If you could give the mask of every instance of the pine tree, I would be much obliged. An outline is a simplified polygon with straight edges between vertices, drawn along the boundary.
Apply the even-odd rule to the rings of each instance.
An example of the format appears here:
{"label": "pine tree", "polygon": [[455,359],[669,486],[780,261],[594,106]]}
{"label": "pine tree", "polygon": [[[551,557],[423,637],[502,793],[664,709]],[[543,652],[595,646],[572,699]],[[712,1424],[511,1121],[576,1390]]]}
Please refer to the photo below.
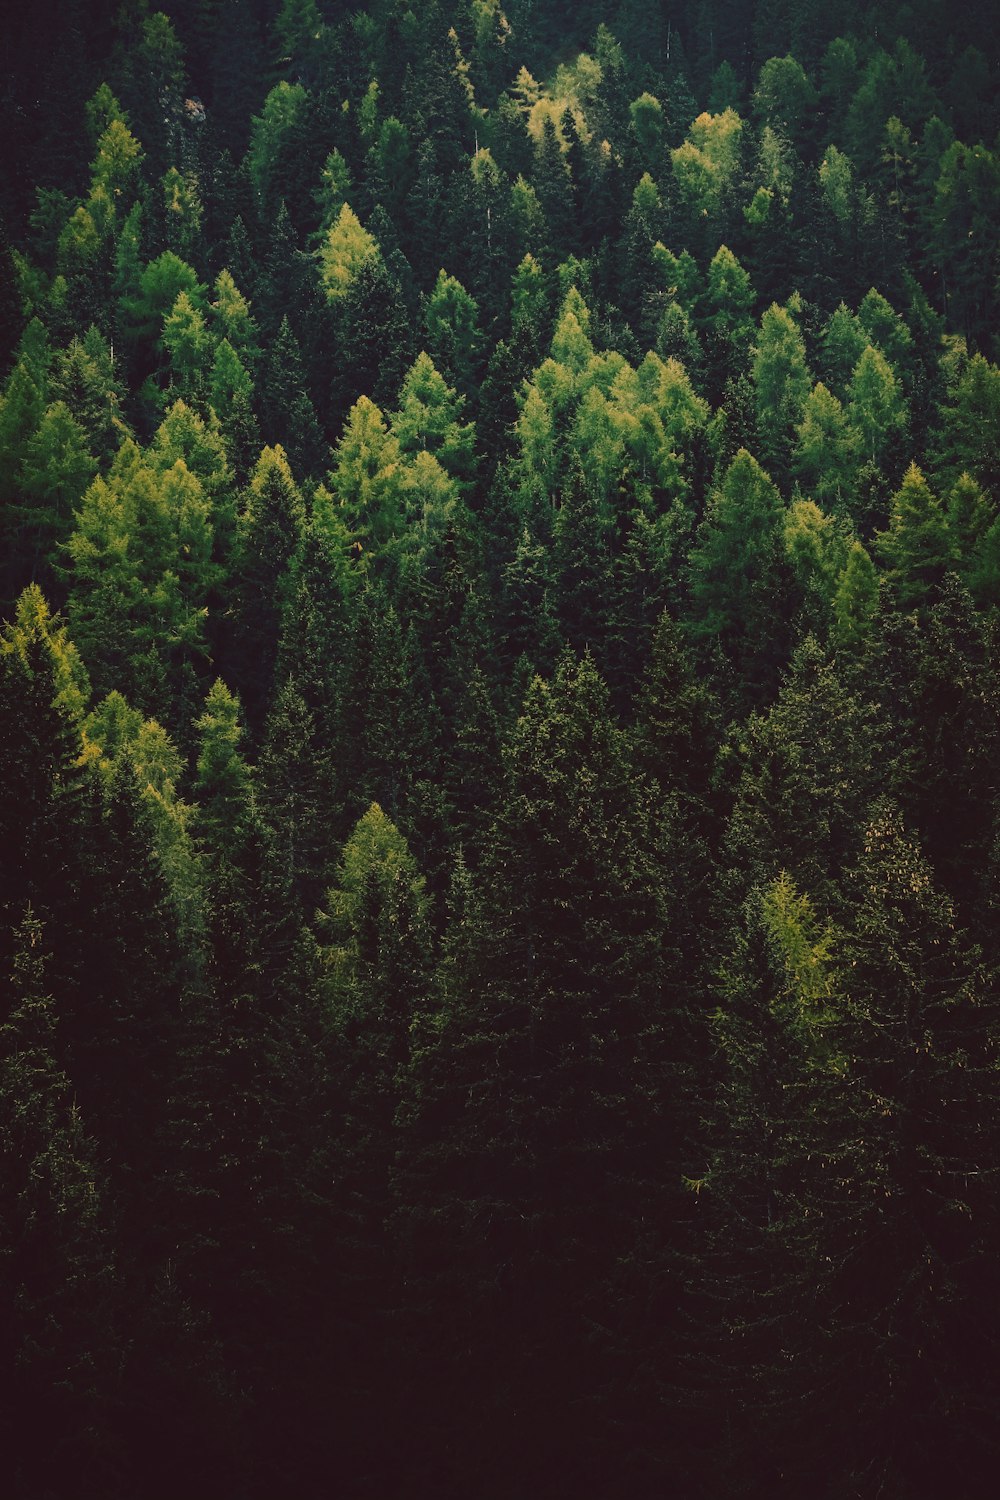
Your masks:
{"label": "pine tree", "polygon": [[236,612],[240,637],[234,651],[242,697],[251,723],[255,728],[260,725],[272,684],[283,606],[289,585],[291,560],[298,546],[305,517],[303,503],[282,447],[265,447],[256,465],[237,524],[235,568]]}
{"label": "pine tree", "polygon": [[942,580],[953,558],[953,547],[943,504],[930,488],[916,464],[911,464],[904,477],[902,485],[893,497],[889,528],[877,536],[879,550],[889,566],[888,581],[901,608],[908,609],[925,604],[933,587]]}
{"label": "pine tree", "polygon": [[706,1112],[710,1128],[707,1153],[688,1181],[701,1208],[698,1256],[692,1265],[691,1340],[685,1398],[692,1412],[709,1493],[726,1493],[748,1469],[758,1482],[778,1484],[809,1470],[819,1452],[826,1471],[839,1477],[845,1451],[827,1436],[832,1414],[824,1407],[844,1359],[829,1327],[837,1305],[829,1282],[839,1226],[834,1184],[843,1184],[850,1136],[839,1133],[836,1103],[842,1059],[832,1036],[838,1015],[832,931],[785,874],[750,894],[728,939],[716,986],[721,1003],[710,1019],[718,1053],[714,1096]]}
{"label": "pine tree", "polygon": [[824,328],[821,343],[821,362],[825,382],[830,391],[842,400],[846,398],[849,382],[860,358],[869,342],[858,318],[841,302],[831,315]]}
{"label": "pine tree", "polygon": [[399,392],[399,408],[391,417],[392,429],[402,453],[411,455],[423,451],[429,452],[464,489],[470,485],[474,472],[475,425],[461,420],[466,401],[442,377],[428,354],[422,352],[407,373]]}
{"label": "pine tree", "polygon": [[965,576],[975,572],[976,560],[981,556],[986,537],[995,518],[993,507],[979,484],[967,473],[962,473],[948,493],[946,499],[948,528],[958,571]]}
{"label": "pine tree", "polygon": [[15,511],[19,534],[13,557],[21,559],[22,582],[37,581],[48,590],[52,587],[58,562],[58,550],[68,539],[71,529],[71,518],[97,468],[96,461],[88,449],[84,431],[63,402],[57,401],[46,408],[37,429],[27,442],[21,466],[20,483],[25,500]]}
{"label": "pine tree", "polygon": [[848,425],[840,402],[822,383],[818,383],[805,401],[801,422],[797,426],[797,440],[793,460],[793,470],[808,494],[818,502],[840,508],[850,491],[855,470],[858,441],[856,434]]}
{"label": "pine tree", "polygon": [[[399,282],[380,257],[369,256],[361,262],[339,305],[340,325],[344,360],[335,382],[335,401],[338,409],[343,410],[360,396],[367,395],[385,408],[393,401],[413,354],[411,319],[405,304]],[[438,358],[438,350],[432,345],[430,351],[441,369],[447,369]]]}
{"label": "pine tree", "polygon": [[995,495],[1000,487],[1000,371],[980,354],[974,354],[949,392],[940,410],[940,433],[936,457],[936,470],[941,472],[946,482],[956,479],[963,470],[968,472]]}
{"label": "pine tree", "polygon": [[786,453],[793,427],[802,417],[811,382],[805,359],[805,346],[800,332],[790,313],[775,303],[762,316],[759,338],[754,352],[753,373],[757,404],[757,424],[761,440],[761,455],[765,462],[777,466],[777,473],[783,473],[786,466]]}
{"label": "pine tree", "polygon": [[782,604],[787,588],[782,532],[784,513],[779,493],[751,454],[741,449],[730,464],[719,487],[712,492],[690,556],[693,615],[691,629],[694,640],[706,651],[718,647],[737,674],[741,695],[751,702],[770,691],[781,658],[785,631]]}
{"label": "pine tree", "polygon": [[247,941],[254,895],[254,864],[259,836],[253,791],[253,775],[239,744],[243,736],[239,701],[218,678],[207,694],[203,712],[193,725],[198,737],[192,800],[194,808],[193,830],[196,847],[206,866],[206,902],[214,972],[225,997],[236,991],[258,943]]}
{"label": "pine tree", "polygon": [[398,439],[387,427],[381,409],[365,395],[352,406],[342,435],[334,451],[334,465],[329,477],[334,499],[343,516],[344,523],[358,539],[361,551],[374,552],[402,530],[402,487],[404,474]]}
{"label": "pine tree", "polygon": [[613,593],[613,585],[607,519],[581,465],[576,462],[562,487],[553,530],[554,600],[563,636],[575,650],[589,649],[602,661],[606,653],[606,623]]}
{"label": "pine tree", "polygon": [[14,933],[11,1008],[0,1029],[0,1115],[4,1145],[0,1155],[0,1200],[4,1205],[0,1246],[5,1286],[2,1349],[6,1365],[19,1371],[1,1420],[11,1463],[9,1478],[16,1494],[62,1489],[69,1484],[114,1485],[116,1465],[104,1448],[112,1430],[111,1403],[117,1392],[117,1373],[124,1351],[119,1325],[119,1291],[108,1194],[97,1144],[87,1131],[70,1080],[55,1061],[58,1010],[48,986],[44,928],[29,904]]}
{"label": "pine tree", "polygon": [[877,611],[879,579],[869,554],[859,541],[854,540],[849,547],[846,561],[839,577],[833,599],[833,640],[840,645],[854,650],[863,642]]}
{"label": "pine tree", "polygon": [[82,338],[74,337],[66,349],[58,352],[53,361],[48,391],[56,401],[62,401],[83,430],[87,448],[97,459],[110,459],[129,430],[124,415],[125,386],[115,369],[113,350],[97,329],[92,326]]}
{"label": "pine tree", "polygon": [[306,380],[300,346],[285,315],[263,362],[260,405],[262,426],[269,444],[281,446],[287,454],[290,466],[297,475],[314,475],[322,469],[328,451]]}
{"label": "pine tree", "polygon": [[140,275],[137,288],[123,296],[121,306],[125,335],[129,343],[160,348],[164,321],[182,293],[186,293],[195,309],[201,311],[205,303],[206,288],[199,282],[195,269],[169,249],[148,263]]}
{"label": "pine tree", "polygon": [[272,979],[289,959],[300,930],[318,905],[333,861],[333,823],[331,801],[331,772],[313,715],[292,679],[277,683],[264,729],[257,768],[255,804],[261,823],[262,851],[261,900],[262,946],[267,972]]}
{"label": "pine tree", "polygon": [[987,811],[995,778],[996,669],[987,635],[971,599],[954,574],[948,574],[926,613],[914,670],[910,778],[900,797],[908,820],[918,832],[937,879],[956,906],[958,917],[973,932],[982,919],[977,915],[986,876],[993,823]]}
{"label": "pine tree", "polygon": [[5,851],[0,888],[4,958],[9,958],[8,942],[29,901],[39,921],[50,923],[63,913],[79,877],[79,853],[75,840],[89,777],[79,764],[81,716],[89,687],[78,656],[58,617],[53,618],[39,589],[33,585],[20,598],[15,619],[4,627],[0,642],[0,670],[4,686],[0,696],[0,731],[5,769],[0,816],[0,833]]}
{"label": "pine tree", "polygon": [[364,230],[357,216],[348,204],[344,203],[329,231],[321,252],[322,282],[328,298],[335,300],[344,298],[365,262],[378,255],[378,246],[373,237]]}
{"label": "pine tree", "polygon": [[880,787],[876,768],[879,763],[877,725],[872,709],[853,693],[834,662],[812,637],[807,637],[795,650],[777,700],[766,717],[753,717],[746,728],[740,777],[723,847],[728,880],[739,885],[729,906],[737,910],[753,887],[766,888],[784,871],[800,891],[811,893],[824,912],[839,915],[840,881],[856,854],[866,807]]}
{"label": "pine tree", "polygon": [[453,276],[448,275],[442,268],[425,304],[424,317],[428,353],[447,381],[467,396],[471,396],[477,384],[481,335],[478,322],[479,312],[476,302]]}
{"label": "pine tree", "polygon": [[[878,808],[872,818],[855,876],[856,915],[844,946],[842,980],[846,998],[843,1045],[855,1083],[847,1138],[858,1155],[847,1180],[854,1189],[844,1207],[834,1294],[843,1358],[841,1377],[842,1430],[851,1434],[845,1453],[847,1473],[871,1472],[900,1487],[942,1482],[945,1472],[961,1475],[963,1486],[976,1492],[991,1462],[976,1416],[993,1385],[982,1356],[993,1333],[993,1319],[975,1329],[983,1250],[997,1211],[983,1180],[992,1169],[992,1149],[977,1107],[996,1020],[974,958],[955,929],[953,913],[891,808]],[[855,1372],[866,1368],[866,1420],[859,1425]],[[968,1419],[955,1428],[950,1411],[956,1390]]]}
{"label": "pine tree", "polygon": [[[507,751],[507,789],[482,884],[489,906],[467,923],[467,956],[450,959],[457,980],[413,1064],[414,1081],[401,1171],[421,1183],[407,1233],[430,1301],[424,1333],[442,1353],[433,1299],[445,1289],[432,1278],[443,1243],[461,1244],[461,1279],[450,1283],[447,1360],[433,1359],[446,1385],[439,1396],[463,1410],[462,1460],[474,1466],[491,1431],[507,1430],[521,1465],[527,1455],[546,1490],[567,1475],[565,1436],[579,1400],[615,1367],[612,1355],[590,1343],[583,1331],[591,1306],[610,1345],[625,1337],[629,1293],[612,1290],[614,1263],[632,1241],[638,1202],[660,1194],[639,1165],[653,1131],[669,1152],[670,1132],[654,1101],[665,1097],[660,1029],[652,1013],[658,922],[655,879],[643,848],[641,817],[621,740],[608,717],[606,692],[592,664],[565,655],[551,684],[535,679]],[[600,1429],[571,1464],[574,1475],[608,1461],[607,1433]],[[510,1299],[496,1284],[498,1258]]]}
{"label": "pine tree", "polygon": [[162,342],[169,358],[171,385],[180,397],[188,401],[197,400],[202,390],[210,353],[210,339],[207,333],[203,314],[194,304],[187,292],[181,291],[163,323]]}
{"label": "pine tree", "polygon": [[848,387],[848,422],[856,434],[862,456],[875,464],[889,466],[895,458],[906,428],[906,408],[893,371],[880,351],[869,345],[859,359]]}

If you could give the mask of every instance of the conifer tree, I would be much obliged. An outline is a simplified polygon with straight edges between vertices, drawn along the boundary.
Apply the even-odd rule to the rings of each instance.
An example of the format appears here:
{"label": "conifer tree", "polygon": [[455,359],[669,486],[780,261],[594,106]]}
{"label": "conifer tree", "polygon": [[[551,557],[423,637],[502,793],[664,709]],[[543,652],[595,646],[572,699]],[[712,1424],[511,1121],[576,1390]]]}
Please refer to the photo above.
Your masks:
{"label": "conifer tree", "polygon": [[805,358],[805,345],[798,327],[787,309],[773,304],[762,316],[760,331],[754,353],[753,374],[757,406],[757,426],[761,441],[761,455],[765,463],[777,464],[779,474],[784,469],[784,457],[793,427],[801,418],[810,387],[810,380]]}
{"label": "conifer tree", "polygon": [[556,607],[564,638],[577,651],[588,647],[600,660],[605,654],[606,622],[613,590],[606,518],[581,465],[577,462],[571,469],[562,487],[553,532],[553,554]]}
{"label": "conifer tree", "polygon": [[442,269],[425,303],[424,316],[428,352],[443,376],[461,392],[469,396],[474,390],[478,368],[481,338],[477,304],[455,277],[449,275]]}
{"label": "conifer tree", "polygon": [[334,499],[349,530],[357,535],[361,550],[371,552],[399,533],[401,527],[403,470],[398,439],[388,430],[381,409],[366,396],[362,396],[352,407],[344,430],[334,452],[334,465],[329,477]]}
{"label": "conifer tree", "polygon": [[321,470],[327,455],[327,448],[305,377],[300,346],[285,315],[263,361],[260,408],[263,429],[269,443],[283,447],[293,472],[302,476],[316,474]]}
{"label": "conifer tree", "polygon": [[0,1115],[4,1145],[0,1158],[0,1192],[4,1206],[0,1251],[4,1266],[3,1359],[19,1375],[1,1420],[10,1459],[9,1478],[17,1494],[75,1484],[113,1484],[114,1464],[102,1448],[124,1348],[118,1328],[118,1287],[107,1189],[97,1143],[88,1133],[70,1082],[55,1058],[58,1011],[48,985],[44,930],[29,904],[14,933],[10,1008],[0,1028]]}
{"label": "conifer tree", "polygon": [[694,640],[707,651],[716,646],[735,670],[748,701],[768,692],[781,659],[783,622],[775,603],[787,588],[782,531],[784,516],[780,495],[765,472],[748,452],[740,450],[730,464],[719,487],[712,491],[690,558],[693,616],[691,627]]}
{"label": "conifer tree", "polygon": [[15,511],[18,534],[12,565],[21,559],[22,582],[36,581],[50,590],[58,564],[59,548],[66,543],[71,531],[71,518],[97,468],[96,461],[88,449],[85,433],[63,401],[57,401],[47,407],[36,430],[26,443],[20,471],[20,485],[25,502]]}
{"label": "conifer tree", "polygon": [[59,351],[53,359],[48,393],[56,400],[64,403],[84,431],[87,449],[98,459],[110,459],[129,430],[124,413],[125,387],[116,371],[112,348],[96,328],[92,327],[81,337],[74,337],[65,350]]}
{"label": "conifer tree", "polygon": [[858,440],[854,431],[849,427],[840,402],[822,383],[818,383],[805,401],[801,421],[797,426],[797,439],[793,460],[793,470],[808,494],[819,503],[840,508],[849,492],[856,467]]}
{"label": "conifer tree", "polygon": [[824,380],[829,390],[841,400],[845,399],[849,383],[858,361],[868,345],[868,338],[859,320],[842,301],[830,316],[823,330],[821,341],[821,361]]}
{"label": "conifer tree", "polygon": [[80,724],[89,686],[77,653],[58,617],[53,618],[39,588],[32,586],[21,595],[14,620],[4,627],[0,640],[0,671],[4,688],[0,694],[0,734],[5,768],[0,829],[5,851],[0,888],[3,954],[9,960],[11,936],[29,902],[38,920],[52,924],[49,946],[54,942],[55,924],[74,895],[74,882],[79,879],[79,851],[75,842],[89,778],[80,764]]}
{"label": "conifer tree", "polygon": [[906,429],[906,409],[895,375],[885,358],[879,350],[869,345],[861,355],[848,386],[848,422],[856,434],[861,455],[877,466],[893,459]]}
{"label": "conifer tree", "polygon": [[853,649],[862,643],[877,611],[879,582],[876,570],[866,549],[855,539],[850,545],[843,569],[838,579],[833,599],[833,638],[837,644]]}
{"label": "conifer tree", "polygon": [[281,445],[262,450],[245,497],[245,507],[238,518],[235,551],[236,615],[240,631],[238,651],[239,679],[249,720],[255,728],[260,725],[271,685],[277,655],[282,609],[289,585],[291,560],[299,544],[305,517],[303,503]]}
{"label": "conifer tree", "polygon": [[206,903],[214,969],[226,997],[233,992],[256,944],[246,944],[253,901],[253,879],[257,832],[252,773],[239,744],[243,736],[239,701],[218,678],[206,696],[204,711],[194,723],[198,741],[192,797],[194,809],[193,832],[196,847],[206,866]]}
{"label": "conifer tree", "polygon": [[262,825],[262,919],[266,935],[264,949],[268,974],[273,978],[287,962],[302,924],[309,919],[321,896],[333,860],[331,771],[313,714],[293,680],[277,681],[265,727],[257,769],[255,805]]}
{"label": "conifer tree", "polygon": [[[420,1062],[429,1079],[415,1098],[407,1171],[420,1172],[422,1224],[415,1225],[416,1253],[424,1265],[444,1223],[462,1246],[462,1281],[449,1289],[454,1317],[448,1392],[480,1427],[484,1400],[490,1425],[501,1422],[515,1434],[520,1463],[527,1451],[541,1476],[565,1470],[564,1434],[571,1411],[601,1367],[599,1352],[582,1337],[581,1312],[601,1306],[601,1326],[626,1315],[610,1293],[612,1267],[631,1237],[636,1198],[661,1189],[636,1177],[638,1134],[663,1131],[663,1150],[671,1150],[669,1130],[654,1103],[663,1088],[661,1033],[652,1011],[659,926],[655,879],[643,849],[641,816],[619,733],[608,718],[607,693],[588,657],[581,662],[566,654],[550,684],[535,679],[507,750],[507,792],[482,885],[490,904],[470,930],[472,974],[440,1017],[440,1040]],[[444,1142],[435,1147],[431,1115],[421,1120],[421,1096],[431,1109],[447,1074],[454,1080]],[[513,1300],[502,1313],[492,1267],[501,1252]],[[602,1465],[608,1455],[598,1439],[583,1461]],[[491,1348],[489,1372],[478,1354],[486,1338]]]}
{"label": "conifer tree", "polygon": [[335,221],[331,226],[321,252],[322,281],[327,297],[333,300],[345,297],[353,281],[366,261],[378,254],[378,246],[373,237],[364,230],[357,216],[348,204],[344,202]]}
{"label": "conifer tree", "polygon": [[764,890],[785,871],[799,891],[812,891],[822,910],[836,916],[839,908],[839,882],[856,855],[866,808],[877,791],[878,737],[874,713],[845,683],[833,660],[812,637],[806,637],[795,651],[777,699],[766,717],[750,719],[742,749],[742,769],[724,844],[724,863],[731,879],[735,874],[741,884],[733,905],[738,908],[754,886]]}
{"label": "conifer tree", "polygon": [[937,466],[948,479],[953,479],[966,470],[995,495],[1000,487],[1000,371],[980,354],[975,354],[948,393],[940,412],[941,423]]}
{"label": "conifer tree", "polygon": [[[855,875],[856,914],[842,956],[846,1009],[844,1042],[857,1083],[851,1100],[860,1117],[850,1122],[848,1139],[859,1156],[851,1165],[848,1182],[881,1185],[881,1195],[854,1190],[845,1209],[834,1293],[842,1309],[837,1321],[844,1350],[841,1378],[842,1430],[851,1432],[845,1467],[848,1473],[875,1472],[896,1486],[938,1483],[948,1471],[962,1476],[962,1483],[975,1491],[989,1462],[974,1419],[955,1428],[949,1410],[954,1391],[963,1392],[962,1411],[975,1413],[993,1385],[982,1361],[983,1337],[971,1333],[983,1240],[995,1216],[995,1205],[966,1174],[967,1161],[991,1162],[991,1146],[984,1140],[977,1104],[996,1018],[982,991],[982,978],[922,857],[891,808],[878,807],[872,817]],[[865,1410],[872,1418],[857,1426],[857,1387],[849,1367],[867,1369]]]}
{"label": "conifer tree", "polygon": [[975,572],[975,560],[981,556],[986,537],[993,523],[995,512],[981,486],[967,473],[962,473],[946,496],[948,529],[958,571],[965,576]]}
{"label": "conifer tree", "polygon": [[[335,402],[341,410],[362,395],[367,395],[385,408],[394,399],[404,374],[413,357],[412,325],[398,277],[388,269],[381,256],[368,256],[360,264],[339,304],[339,323],[345,362],[334,384]],[[441,369],[448,372],[432,339],[429,349]]]}
{"label": "conifer tree", "polygon": [[411,455],[423,451],[430,453],[455,480],[465,487],[470,484],[474,470],[475,426],[460,419],[466,402],[441,376],[429,355],[422,352],[407,373],[399,392],[399,408],[392,416],[392,430],[403,452]]}
{"label": "conifer tree", "polygon": [[907,609],[925,604],[933,586],[941,582],[953,556],[953,547],[943,504],[930,488],[916,464],[911,464],[904,477],[902,485],[893,497],[889,528],[877,538],[879,550],[889,566],[888,581],[901,607]]}

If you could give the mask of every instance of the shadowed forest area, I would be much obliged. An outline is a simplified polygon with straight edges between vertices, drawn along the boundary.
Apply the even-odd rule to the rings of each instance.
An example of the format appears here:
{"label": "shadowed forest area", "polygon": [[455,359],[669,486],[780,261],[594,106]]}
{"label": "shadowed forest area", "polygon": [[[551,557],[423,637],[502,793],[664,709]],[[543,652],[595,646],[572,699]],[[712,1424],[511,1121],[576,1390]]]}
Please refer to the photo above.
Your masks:
{"label": "shadowed forest area", "polygon": [[994,4],[831,0],[245,0],[34,0],[4,17],[0,199],[0,1346],[0,1451],[9,1500],[973,1500],[994,1495],[1000,1464],[1000,38]]}

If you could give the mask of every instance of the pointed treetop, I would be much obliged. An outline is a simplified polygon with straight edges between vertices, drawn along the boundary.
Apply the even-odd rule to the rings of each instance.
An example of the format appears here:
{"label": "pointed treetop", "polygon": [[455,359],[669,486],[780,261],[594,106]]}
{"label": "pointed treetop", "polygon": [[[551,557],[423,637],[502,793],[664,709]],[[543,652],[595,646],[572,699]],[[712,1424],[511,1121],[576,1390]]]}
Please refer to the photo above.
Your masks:
{"label": "pointed treetop", "polygon": [[363,226],[349,204],[345,201],[329,230],[321,252],[321,279],[327,295],[333,302],[346,296],[361,267],[369,260],[379,255],[379,248],[376,240]]}

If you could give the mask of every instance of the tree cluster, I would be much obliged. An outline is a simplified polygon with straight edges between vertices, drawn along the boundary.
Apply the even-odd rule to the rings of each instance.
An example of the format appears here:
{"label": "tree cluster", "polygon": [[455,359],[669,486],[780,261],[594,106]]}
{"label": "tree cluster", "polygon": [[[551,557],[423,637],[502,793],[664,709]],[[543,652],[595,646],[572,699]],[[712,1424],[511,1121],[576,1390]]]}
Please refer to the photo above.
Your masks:
{"label": "tree cluster", "polygon": [[996,1117],[1000,1015],[1000,61],[989,5],[511,0],[169,0],[40,2],[10,23],[5,93],[11,164],[0,192],[0,1196],[0,1447],[13,1500],[425,1496],[486,1499],[989,1496],[999,1460],[1000,1129]]}

